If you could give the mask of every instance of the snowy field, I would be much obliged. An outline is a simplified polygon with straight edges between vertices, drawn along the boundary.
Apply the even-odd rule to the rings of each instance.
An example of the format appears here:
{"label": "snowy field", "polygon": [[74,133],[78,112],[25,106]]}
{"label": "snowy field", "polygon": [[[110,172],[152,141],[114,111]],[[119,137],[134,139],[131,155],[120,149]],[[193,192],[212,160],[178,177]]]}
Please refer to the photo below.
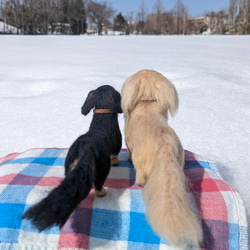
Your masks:
{"label": "snowy field", "polygon": [[[31,148],[44,147],[69,147],[75,138],[88,130],[92,115],[82,116],[80,110],[85,98],[90,90],[106,84],[111,85],[120,91],[125,79],[137,71],[145,68],[159,71],[172,81],[176,87],[180,98],[180,106],[177,115],[168,122],[175,129],[183,144],[184,148],[216,162],[223,178],[239,190],[244,200],[248,215],[248,223],[250,224],[250,85],[250,36],[115,36],[111,37],[83,36],[0,36],[0,157],[15,152],[21,152]],[[124,120],[121,114],[119,120],[122,133],[124,129]]]}

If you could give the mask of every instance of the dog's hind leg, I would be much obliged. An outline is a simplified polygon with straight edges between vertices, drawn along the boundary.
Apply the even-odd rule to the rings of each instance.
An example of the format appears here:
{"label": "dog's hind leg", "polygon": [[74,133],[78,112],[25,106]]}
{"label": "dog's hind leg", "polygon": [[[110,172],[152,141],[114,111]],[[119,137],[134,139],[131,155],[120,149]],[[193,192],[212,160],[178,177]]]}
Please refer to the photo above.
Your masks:
{"label": "dog's hind leg", "polygon": [[103,185],[106,180],[110,170],[110,159],[109,157],[107,158],[102,158],[96,161],[95,163],[94,180],[95,190],[96,196],[102,197],[106,195],[106,191],[103,187]]}
{"label": "dog's hind leg", "polygon": [[69,149],[68,153],[65,160],[65,176],[71,171],[74,169],[77,164],[79,160],[79,151],[80,143],[83,139],[83,136],[80,136],[71,146]]}
{"label": "dog's hind leg", "polygon": [[112,154],[110,155],[111,163],[112,165],[117,166],[120,164],[120,159],[119,161],[118,155],[114,154]]}
{"label": "dog's hind leg", "polygon": [[135,149],[134,150],[132,156],[132,161],[136,171],[136,181],[135,179],[136,184],[142,187],[146,184],[147,180],[152,164],[152,160],[150,156],[150,153],[144,154],[144,151],[143,153],[139,150],[137,148]]}

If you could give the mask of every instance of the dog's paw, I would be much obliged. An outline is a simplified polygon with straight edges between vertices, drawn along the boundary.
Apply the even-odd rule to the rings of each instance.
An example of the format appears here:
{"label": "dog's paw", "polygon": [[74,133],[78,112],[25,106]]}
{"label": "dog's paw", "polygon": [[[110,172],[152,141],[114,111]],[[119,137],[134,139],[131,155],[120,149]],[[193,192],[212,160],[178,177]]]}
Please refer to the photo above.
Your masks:
{"label": "dog's paw", "polygon": [[128,150],[128,161],[132,162],[132,152],[131,154],[130,150]]}
{"label": "dog's paw", "polygon": [[138,183],[136,180],[136,184],[140,187],[143,188],[145,185],[145,183]]}
{"label": "dog's paw", "polygon": [[136,181],[135,181],[138,186],[143,187],[145,186],[146,182],[146,180],[138,180],[136,177]]}
{"label": "dog's paw", "polygon": [[143,188],[145,185],[145,183],[142,184],[138,183],[140,184],[136,183],[140,188]]}
{"label": "dog's paw", "polygon": [[101,191],[98,191],[96,188],[95,191],[96,196],[101,197],[107,196],[106,195],[106,191],[103,187]]}
{"label": "dog's paw", "polygon": [[136,176],[136,180],[135,181],[138,186],[143,187],[145,186],[146,182],[146,177],[145,176],[138,173],[140,171],[137,171]]}
{"label": "dog's paw", "polygon": [[118,155],[116,155],[112,154],[111,156],[110,154],[111,164],[117,166],[120,164],[120,159],[119,161]]}

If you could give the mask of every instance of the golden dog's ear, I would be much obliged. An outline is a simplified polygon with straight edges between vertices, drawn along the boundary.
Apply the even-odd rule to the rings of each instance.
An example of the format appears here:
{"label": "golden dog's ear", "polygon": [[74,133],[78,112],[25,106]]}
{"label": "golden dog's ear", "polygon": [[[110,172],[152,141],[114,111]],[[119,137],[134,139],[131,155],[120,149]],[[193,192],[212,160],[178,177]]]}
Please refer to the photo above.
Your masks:
{"label": "golden dog's ear", "polygon": [[164,108],[170,112],[171,116],[174,116],[179,106],[179,99],[178,94],[174,86],[168,79],[164,77],[161,87],[162,87],[160,93],[161,93],[158,98],[159,101]]}
{"label": "golden dog's ear", "polygon": [[139,90],[139,86],[136,82],[136,80],[131,77],[127,79],[123,85],[121,92],[121,104],[123,112],[125,116],[131,113],[131,112],[135,107],[138,102],[137,95]]}

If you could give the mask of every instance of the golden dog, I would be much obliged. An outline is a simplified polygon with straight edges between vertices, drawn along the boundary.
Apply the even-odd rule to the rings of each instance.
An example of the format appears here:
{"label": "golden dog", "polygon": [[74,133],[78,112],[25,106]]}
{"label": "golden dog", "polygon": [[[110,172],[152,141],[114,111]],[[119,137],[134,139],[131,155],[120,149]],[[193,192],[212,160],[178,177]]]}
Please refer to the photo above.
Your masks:
{"label": "golden dog", "polygon": [[183,171],[184,161],[184,150],[178,137],[174,131],[167,123],[169,111],[172,116],[176,113],[179,103],[177,91],[170,81],[161,74],[155,71],[149,70],[141,70],[126,80],[122,88],[122,107],[125,118],[125,138],[129,154],[136,170],[136,183],[142,187],[142,194],[147,208],[146,213],[147,218],[153,229],[160,236],[167,240],[171,245],[184,247],[186,249],[188,245],[198,247],[202,239],[202,233],[201,224],[190,206],[190,201],[188,193],[186,189],[186,178]]}

